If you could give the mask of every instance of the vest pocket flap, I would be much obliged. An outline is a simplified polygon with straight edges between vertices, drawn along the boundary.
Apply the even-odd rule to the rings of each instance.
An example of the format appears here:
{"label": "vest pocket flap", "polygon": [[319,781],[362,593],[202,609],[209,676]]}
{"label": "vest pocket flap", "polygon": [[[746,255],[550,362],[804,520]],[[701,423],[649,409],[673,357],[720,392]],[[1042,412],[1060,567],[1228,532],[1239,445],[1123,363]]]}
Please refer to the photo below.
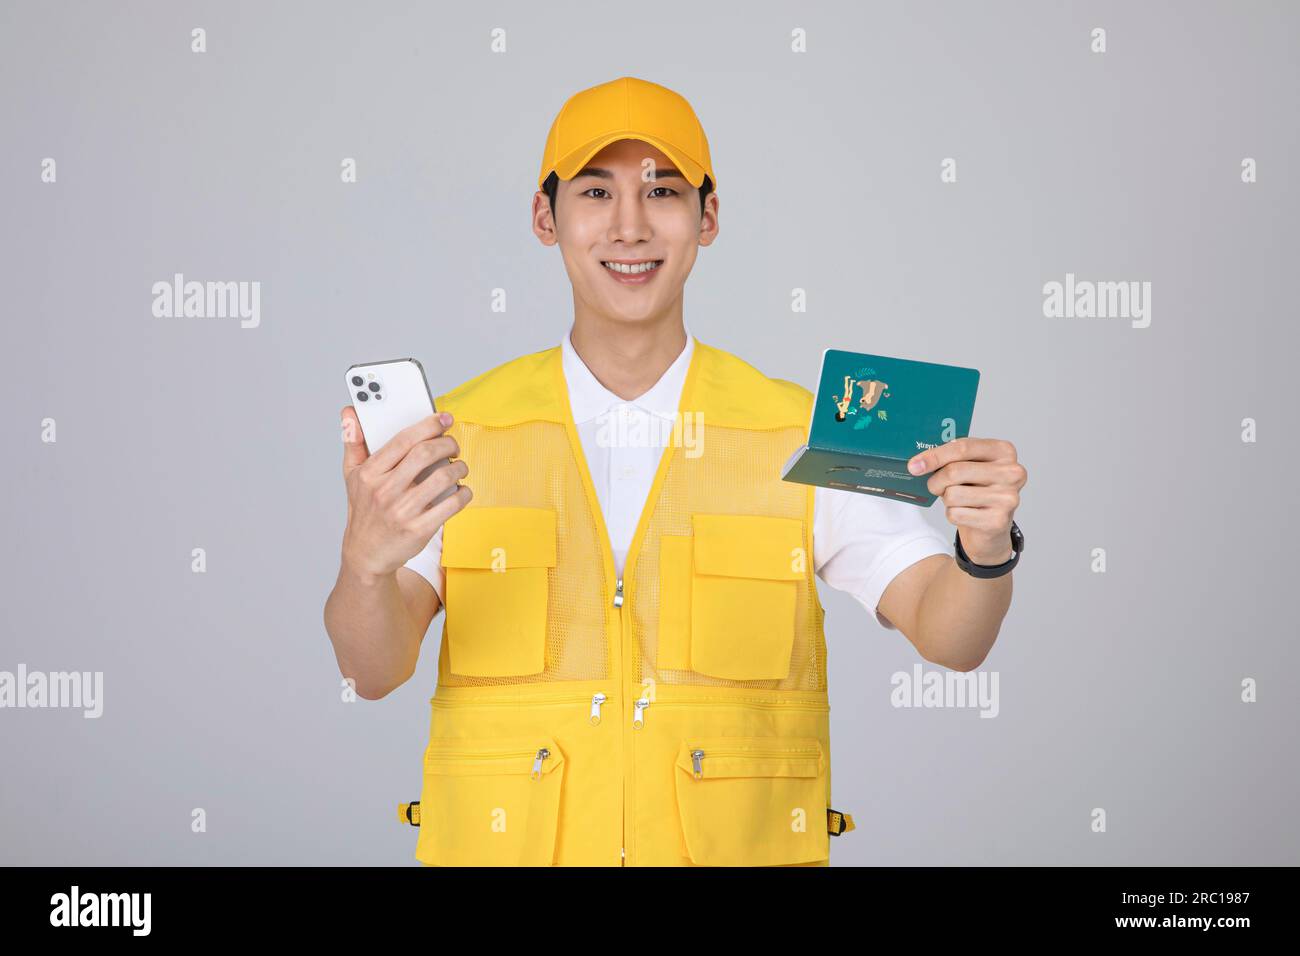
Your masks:
{"label": "vest pocket flap", "polygon": [[441,563],[446,567],[504,570],[522,567],[554,567],[556,563],[556,512],[548,508],[493,506],[472,506],[453,516],[444,524]]}
{"label": "vest pocket flap", "polygon": [[802,552],[804,545],[803,522],[797,519],[750,515],[696,514],[692,516],[694,544],[693,549],[693,571],[700,574],[773,579],[794,581],[804,578],[804,572],[797,569],[808,559]]}
{"label": "vest pocket flap", "polygon": [[817,738],[767,737],[683,738],[675,763],[675,785],[684,852],[693,864],[705,866],[774,866],[812,863],[830,858],[826,811],[829,800],[829,771],[824,762],[822,746]]}
{"label": "vest pocket flap", "polygon": [[519,738],[431,738],[425,753],[417,859],[426,864],[443,866],[550,866],[554,860],[561,791],[565,774],[563,755],[551,736],[542,734]]}
{"label": "vest pocket flap", "polygon": [[469,676],[499,677],[539,674],[545,669],[550,576],[557,562],[557,514],[550,508],[502,506],[471,506],[448,520],[444,526],[441,562],[446,569],[445,627],[448,664],[453,673]]}
{"label": "vest pocket flap", "polygon": [[425,754],[425,772],[429,774],[460,776],[499,775],[526,775],[540,777],[554,772],[564,764],[564,758],[554,740],[547,736],[525,738],[497,739],[431,739]]}
{"label": "vest pocket flap", "polygon": [[783,777],[819,777],[824,766],[822,748],[816,738],[699,738],[683,742],[675,765],[696,779]]}

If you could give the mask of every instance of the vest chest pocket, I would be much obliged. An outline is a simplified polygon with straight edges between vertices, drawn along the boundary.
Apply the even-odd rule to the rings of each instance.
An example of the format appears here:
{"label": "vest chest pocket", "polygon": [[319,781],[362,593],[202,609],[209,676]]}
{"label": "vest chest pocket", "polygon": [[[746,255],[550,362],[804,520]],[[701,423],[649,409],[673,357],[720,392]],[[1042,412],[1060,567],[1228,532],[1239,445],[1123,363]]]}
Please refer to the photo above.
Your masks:
{"label": "vest chest pocket", "polygon": [[423,863],[441,866],[548,866],[553,864],[564,758],[552,737],[543,736],[524,739],[433,739],[426,750],[416,857]]}
{"label": "vest chest pocket", "polygon": [[444,524],[441,561],[446,573],[446,627],[451,671],[462,675],[499,677],[536,674],[544,671],[548,596],[548,569],[556,565],[556,513],[546,508],[471,505]]}
{"label": "vest chest pocket", "polygon": [[661,601],[657,661],[660,668],[692,670],[702,674],[734,680],[782,679],[788,676],[793,648],[798,582],[805,577],[803,524],[800,520],[767,516],[694,514],[691,536],[663,536],[660,543]]}
{"label": "vest chest pocket", "polygon": [[768,866],[807,863],[830,858],[826,818],[827,800],[825,766],[820,742],[814,738],[712,737],[683,740],[675,764],[676,792],[682,832],[690,860],[698,866]]}

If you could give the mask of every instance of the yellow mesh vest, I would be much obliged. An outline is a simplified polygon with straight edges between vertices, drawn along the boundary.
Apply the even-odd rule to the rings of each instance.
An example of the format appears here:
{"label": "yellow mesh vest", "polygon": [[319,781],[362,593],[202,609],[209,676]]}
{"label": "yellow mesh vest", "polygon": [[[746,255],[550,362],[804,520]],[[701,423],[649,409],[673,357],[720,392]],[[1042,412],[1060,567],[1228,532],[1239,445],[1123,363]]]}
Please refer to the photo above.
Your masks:
{"label": "yellow mesh vest", "polygon": [[423,767],[416,859],[431,865],[825,865],[829,858],[830,750],[823,613],[814,582],[812,535],[813,488],[779,480],[780,468],[805,437],[813,396],[798,385],[768,378],[737,358],[697,340],[682,394],[679,428],[667,444],[620,579],[571,413],[558,347],[514,359],[438,398],[437,406],[455,414],[454,434],[468,468],[474,501],[444,526],[442,560],[447,581],[439,670]]}

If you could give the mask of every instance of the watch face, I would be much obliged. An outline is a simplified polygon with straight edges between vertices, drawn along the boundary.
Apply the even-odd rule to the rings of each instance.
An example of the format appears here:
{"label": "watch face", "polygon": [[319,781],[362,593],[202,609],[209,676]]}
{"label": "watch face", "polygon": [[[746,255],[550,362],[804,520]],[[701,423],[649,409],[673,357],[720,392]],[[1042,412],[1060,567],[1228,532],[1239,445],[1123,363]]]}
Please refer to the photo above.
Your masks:
{"label": "watch face", "polygon": [[1019,552],[1023,550],[1024,544],[1024,537],[1017,524],[1013,520],[1011,528],[1011,534],[1013,545],[1013,550]]}

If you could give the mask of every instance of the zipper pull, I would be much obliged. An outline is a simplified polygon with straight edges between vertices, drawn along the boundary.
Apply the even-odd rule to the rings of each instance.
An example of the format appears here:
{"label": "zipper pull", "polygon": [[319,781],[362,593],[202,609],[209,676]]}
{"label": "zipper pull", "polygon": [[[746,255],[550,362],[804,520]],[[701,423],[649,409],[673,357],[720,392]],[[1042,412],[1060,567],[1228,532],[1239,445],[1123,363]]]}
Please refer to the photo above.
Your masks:
{"label": "zipper pull", "polygon": [[650,703],[649,699],[643,697],[634,702],[634,711],[633,728],[639,728],[644,724],[643,711]]}
{"label": "zipper pull", "polygon": [[600,708],[607,698],[604,693],[598,692],[593,695],[591,708],[590,721],[593,724],[598,724],[600,720]]}
{"label": "zipper pull", "polygon": [[542,772],[542,763],[550,754],[550,750],[544,747],[538,750],[533,764],[532,775],[533,779],[539,779]]}
{"label": "zipper pull", "polygon": [[623,580],[620,576],[617,580],[616,590],[613,603],[613,607],[620,608],[623,604]]}
{"label": "zipper pull", "polygon": [[701,763],[705,753],[699,749],[695,749],[691,753],[693,763],[694,775],[696,779],[702,779],[702,768]]}

